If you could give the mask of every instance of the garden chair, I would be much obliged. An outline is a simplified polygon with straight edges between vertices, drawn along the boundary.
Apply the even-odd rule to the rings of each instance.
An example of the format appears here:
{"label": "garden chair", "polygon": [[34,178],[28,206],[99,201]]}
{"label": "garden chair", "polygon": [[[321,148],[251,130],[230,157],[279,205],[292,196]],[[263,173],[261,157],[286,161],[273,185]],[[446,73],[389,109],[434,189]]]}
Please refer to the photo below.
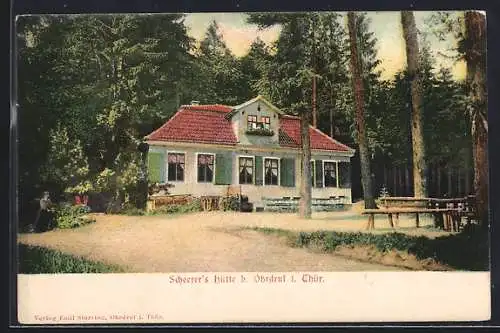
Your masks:
{"label": "garden chair", "polygon": [[230,185],[227,189],[225,196],[221,198],[221,202],[220,206],[223,210],[227,210],[230,208],[231,198],[236,198],[236,199],[238,203],[238,211],[241,206],[241,202],[242,194],[241,185],[234,186]]}

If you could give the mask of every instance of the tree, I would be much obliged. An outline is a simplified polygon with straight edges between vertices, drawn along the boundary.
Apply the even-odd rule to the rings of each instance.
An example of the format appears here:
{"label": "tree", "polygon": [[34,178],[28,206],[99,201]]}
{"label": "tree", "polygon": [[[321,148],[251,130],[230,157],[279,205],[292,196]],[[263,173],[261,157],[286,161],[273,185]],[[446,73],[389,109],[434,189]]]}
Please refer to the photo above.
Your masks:
{"label": "tree", "polygon": [[258,83],[260,78],[269,70],[269,64],[272,58],[269,48],[258,36],[250,46],[248,53],[241,58],[240,63],[243,76],[242,82],[240,83],[242,87],[242,91],[246,92],[245,101],[261,94]]}
{"label": "tree", "polygon": [[[45,164],[51,153],[50,147],[56,142],[52,137],[62,135],[58,128],[66,130],[70,144],[80,142],[79,146],[88,162],[89,173],[86,179],[92,179],[106,171],[115,178],[116,196],[126,197],[125,192],[133,188],[139,174],[137,166],[140,159],[137,147],[142,137],[164,122],[165,118],[174,113],[181,93],[188,90],[186,86],[193,70],[191,51],[192,39],[187,36],[186,28],[182,22],[183,14],[161,15],[52,16],[26,17],[19,23],[23,49],[20,53],[20,97],[22,112],[19,119],[22,157],[20,172],[23,176],[20,192],[29,200],[33,197],[32,190],[41,184],[36,166]],[[57,183],[55,187],[67,187],[69,184]],[[33,151],[34,144],[39,148]]]}
{"label": "tree", "polygon": [[311,214],[312,210],[311,205],[312,187],[311,166],[311,162],[310,127],[310,112],[307,108],[303,108],[300,113],[301,152],[301,164],[302,174],[300,186],[299,215],[302,218],[307,219],[311,218]]}
{"label": "tree", "polygon": [[466,80],[469,97],[469,111],[471,122],[471,130],[473,142],[474,172],[474,185],[476,197],[478,216],[483,227],[487,228],[488,224],[488,154],[487,150],[488,142],[487,95],[486,60],[486,28],[485,17],[482,13],[475,11],[467,11],[464,18],[465,26],[465,38],[463,41],[463,46],[464,54],[467,65],[467,71]]}
{"label": "tree", "polygon": [[196,52],[195,67],[197,72],[191,81],[191,89],[194,91],[193,98],[204,103],[215,103],[231,105],[236,105],[242,102],[249,94],[246,89],[246,85],[242,84],[244,77],[239,62],[227,46],[224,41],[218,25],[216,21],[212,21],[206,31],[205,36]]}
{"label": "tree", "polygon": [[467,97],[463,105],[470,124],[469,130],[472,138],[472,150],[474,169],[474,190],[476,198],[476,205],[480,221],[483,227],[488,228],[488,155],[487,151],[488,133],[487,102],[486,51],[486,26],[484,14],[477,11],[453,12],[439,12],[431,16],[428,23],[435,35],[441,40],[451,35],[456,41],[456,46],[452,50],[452,55],[445,55],[457,61],[465,60],[467,68],[465,87],[467,92]]}
{"label": "tree", "polygon": [[[352,76],[352,82],[355,99],[356,114],[355,121],[355,125],[357,133],[357,139],[360,153],[361,169],[361,173],[365,206],[366,209],[377,208],[374,197],[372,179],[371,175],[370,160],[366,139],[365,128],[365,118],[364,120],[365,107],[364,86],[362,78],[362,71],[357,39],[356,16],[355,12],[348,12],[347,16],[350,46],[350,61]],[[366,227],[374,228],[374,222],[371,217]]]}
{"label": "tree", "polygon": [[414,197],[427,197],[427,182],[426,175],[427,171],[425,149],[423,130],[422,88],[421,70],[419,58],[419,48],[418,43],[417,30],[414,17],[413,12],[409,11],[401,11],[401,20],[404,40],[405,40],[407,63],[407,69],[411,86],[412,124],[411,128],[412,138],[413,162]]}
{"label": "tree", "polygon": [[299,217],[307,219],[311,218],[311,194],[312,190],[310,162],[311,158],[310,135],[309,131],[311,111],[315,98],[312,94],[312,86],[313,78],[317,75],[312,65],[313,61],[315,37],[313,21],[317,19],[310,14],[286,14],[274,16],[274,14],[254,14],[249,16],[249,21],[265,26],[281,23],[284,27],[276,44],[277,52],[273,60],[273,66],[268,67],[269,71],[265,75],[261,82],[259,87],[270,88],[266,95],[270,96],[280,106],[285,108],[286,112],[299,114],[300,118],[301,148],[301,171],[303,176],[300,185]]}
{"label": "tree", "polygon": [[49,150],[47,159],[40,169],[40,178],[45,184],[52,188],[57,188],[56,192],[58,195],[62,191],[75,194],[82,194],[91,190],[91,184],[88,178],[89,170],[88,163],[83,151],[81,142],[77,139],[71,139],[67,129],[62,127],[58,124],[55,129],[51,130],[49,136]]}

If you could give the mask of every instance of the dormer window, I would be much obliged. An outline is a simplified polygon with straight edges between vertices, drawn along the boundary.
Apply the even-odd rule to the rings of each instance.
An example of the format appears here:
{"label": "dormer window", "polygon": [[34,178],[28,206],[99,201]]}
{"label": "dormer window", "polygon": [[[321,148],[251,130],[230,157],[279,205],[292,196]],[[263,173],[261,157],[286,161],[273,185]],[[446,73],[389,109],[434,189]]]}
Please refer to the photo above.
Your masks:
{"label": "dormer window", "polygon": [[253,130],[258,128],[257,125],[257,116],[253,115],[248,115],[247,118],[248,128],[249,130]]}
{"label": "dormer window", "polygon": [[270,128],[270,117],[264,116],[262,118],[261,116],[261,121],[260,126],[261,124],[261,128],[269,130]]}
{"label": "dormer window", "polygon": [[257,116],[253,115],[248,115],[247,118],[248,130],[254,130],[261,129],[270,130],[270,117],[266,116],[264,116],[260,117],[260,121],[257,121]]}
{"label": "dormer window", "polygon": [[274,134],[275,133],[271,130],[270,121],[270,117],[268,116],[262,116],[258,118],[256,115],[248,115],[247,118],[247,127],[246,134],[251,135],[269,136],[273,136]]}

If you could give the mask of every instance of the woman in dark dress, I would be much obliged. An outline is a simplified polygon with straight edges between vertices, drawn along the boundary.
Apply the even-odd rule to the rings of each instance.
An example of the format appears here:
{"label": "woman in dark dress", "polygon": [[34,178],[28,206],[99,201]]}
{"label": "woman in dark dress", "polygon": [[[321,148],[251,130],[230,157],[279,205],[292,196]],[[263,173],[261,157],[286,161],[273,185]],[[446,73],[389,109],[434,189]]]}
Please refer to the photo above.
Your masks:
{"label": "woman in dark dress", "polygon": [[45,191],[43,197],[39,200],[40,208],[38,212],[36,220],[34,224],[34,228],[35,232],[44,232],[48,230],[51,224],[52,218],[52,214],[49,209],[52,203],[50,199],[49,191]]}

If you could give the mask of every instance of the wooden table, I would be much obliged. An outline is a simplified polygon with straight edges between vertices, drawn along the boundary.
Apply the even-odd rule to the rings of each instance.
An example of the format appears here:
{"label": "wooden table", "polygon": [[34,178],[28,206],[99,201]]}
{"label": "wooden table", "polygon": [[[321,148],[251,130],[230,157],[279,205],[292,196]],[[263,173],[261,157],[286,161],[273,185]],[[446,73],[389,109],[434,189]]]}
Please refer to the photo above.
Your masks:
{"label": "wooden table", "polygon": [[[446,230],[454,229],[458,231],[462,217],[466,217],[467,223],[471,223],[471,221],[477,219],[474,202],[474,196],[469,195],[461,198],[425,198],[403,197],[384,197],[377,200],[378,205],[384,207],[385,209],[398,208],[419,208],[442,209],[456,209],[453,212],[444,216],[442,221],[440,221],[441,214],[435,213],[435,226],[441,226]],[[395,217],[399,217],[397,213]]]}
{"label": "wooden table", "polygon": [[458,231],[458,226],[454,226],[454,223],[452,223],[452,213],[460,211],[460,209],[454,208],[430,208],[408,207],[390,207],[392,208],[372,209],[366,209],[361,213],[364,215],[369,215],[368,221],[366,229],[374,229],[374,214],[384,214],[388,215],[389,223],[392,228],[394,228],[393,215],[395,215],[396,219],[396,226],[399,226],[399,214],[416,214],[416,227],[419,228],[419,214],[426,213],[436,214],[437,213],[442,213],[445,223],[445,230]]}

